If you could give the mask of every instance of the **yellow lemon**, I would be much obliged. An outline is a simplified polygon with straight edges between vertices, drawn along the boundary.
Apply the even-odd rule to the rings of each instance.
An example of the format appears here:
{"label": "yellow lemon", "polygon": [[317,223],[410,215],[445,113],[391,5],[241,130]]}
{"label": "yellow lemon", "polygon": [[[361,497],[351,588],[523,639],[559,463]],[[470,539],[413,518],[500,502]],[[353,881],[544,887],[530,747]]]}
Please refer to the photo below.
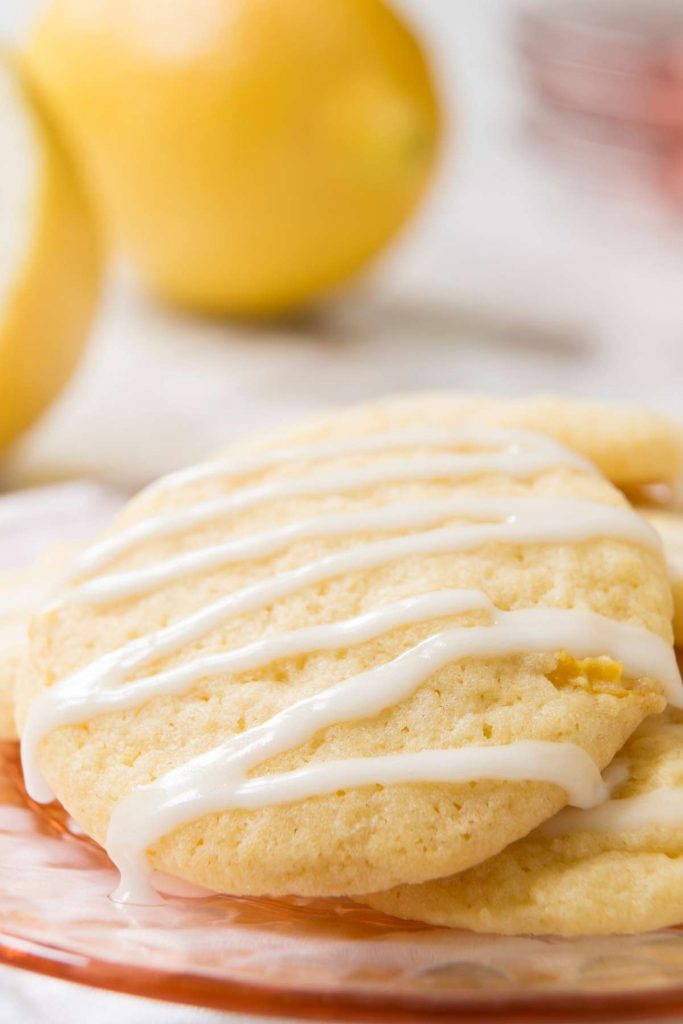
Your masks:
{"label": "yellow lemon", "polygon": [[355,272],[395,234],[423,193],[435,155],[438,109],[425,59],[412,34],[382,0],[51,0],[36,27],[27,50],[34,71],[79,148],[112,229],[153,291],[174,302],[205,311],[266,314],[296,307]]}
{"label": "yellow lemon", "polygon": [[99,263],[97,238],[86,199],[65,151],[36,104],[18,61],[8,53],[0,51],[0,222],[2,238],[0,249],[0,447],[25,429],[57,394],[71,374],[84,342],[96,295]]}

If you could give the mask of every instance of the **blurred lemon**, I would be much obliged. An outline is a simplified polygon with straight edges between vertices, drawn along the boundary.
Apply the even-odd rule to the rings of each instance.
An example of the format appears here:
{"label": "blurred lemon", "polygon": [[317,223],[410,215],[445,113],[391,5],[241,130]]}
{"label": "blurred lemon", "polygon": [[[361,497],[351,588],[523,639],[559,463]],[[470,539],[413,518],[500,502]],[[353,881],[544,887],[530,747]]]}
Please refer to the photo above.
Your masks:
{"label": "blurred lemon", "polygon": [[33,70],[79,146],[112,229],[129,253],[151,289],[168,300],[204,311],[265,314],[296,307],[353,273],[394,235],[422,194],[433,162],[437,129],[436,103],[425,60],[412,34],[380,0],[52,0],[34,31],[28,51]]}
{"label": "blurred lemon", "polygon": [[17,61],[6,52],[0,52],[0,217],[3,244],[0,248],[0,447],[27,427],[63,387],[73,368],[83,345],[97,290],[98,246],[87,203],[64,150],[37,106]]}

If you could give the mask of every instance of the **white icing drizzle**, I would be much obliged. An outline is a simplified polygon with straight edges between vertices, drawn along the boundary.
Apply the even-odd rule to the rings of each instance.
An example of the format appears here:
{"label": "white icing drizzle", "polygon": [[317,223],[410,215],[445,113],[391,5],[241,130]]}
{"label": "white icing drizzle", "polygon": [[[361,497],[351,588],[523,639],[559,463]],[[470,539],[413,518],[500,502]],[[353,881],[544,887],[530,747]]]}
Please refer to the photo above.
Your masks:
{"label": "white icing drizzle", "polygon": [[105,712],[133,708],[155,697],[184,693],[199,680],[261,668],[279,659],[365,642],[404,625],[468,611],[485,610],[492,619],[492,625],[463,627],[435,635],[434,642],[445,636],[454,652],[450,661],[458,657],[485,657],[514,652],[571,650],[578,658],[603,654],[622,663],[628,677],[652,676],[666,684],[671,700],[681,700],[680,678],[673,652],[663,639],[639,627],[619,623],[592,612],[548,608],[500,612],[481,591],[447,590],[412,598],[340,622],[312,627],[257,641],[229,652],[202,656],[170,669],[123,685],[126,673],[157,657],[150,647],[132,656],[125,647],[101,658],[46,690],[31,706],[22,736],[22,759],[27,790],[33,798],[44,803],[53,797],[37,767],[37,750],[41,739],[54,728],[87,720]]}
{"label": "white icing drizzle", "polygon": [[[474,746],[341,760],[310,765],[290,772],[245,780],[235,757],[232,778],[225,773],[232,767],[223,761],[219,747],[148,786],[140,786],[114,808],[108,830],[107,851],[120,873],[120,883],[112,897],[119,902],[151,905],[161,900],[151,883],[151,871],[146,858],[146,848],[190,819],[229,807],[256,808],[290,802],[366,785],[379,786],[421,782],[455,783],[485,780],[549,782],[565,790],[571,802],[588,807],[604,798],[603,782],[595,764],[582,748],[570,743],[529,740],[502,745]],[[187,788],[192,778],[199,775],[197,792]]]}
{"label": "white icing drizzle", "polygon": [[[128,808],[144,803],[145,835],[142,849],[180,824],[217,809],[244,805],[235,802],[234,787],[245,783],[247,773],[270,758],[307,741],[319,731],[337,723],[372,717],[408,698],[427,679],[451,662],[466,658],[488,658],[569,649],[579,658],[602,653],[624,664],[627,675],[644,675],[652,669],[649,653],[655,654],[663,675],[673,675],[672,682],[681,685],[671,650],[661,639],[637,627],[619,623],[592,612],[537,608],[506,612],[494,609],[490,625],[457,627],[435,634],[390,662],[347,679],[314,696],[297,701],[273,717],[189,761],[132,794],[119,804],[110,825],[107,847],[118,867],[117,850],[121,840],[127,845],[138,844],[138,819],[128,820]],[[577,776],[566,775],[561,783],[583,807],[605,798],[606,793],[594,763],[588,758],[594,773],[593,800],[583,800],[576,797]],[[338,762],[333,774],[325,776],[332,791],[346,787],[345,762]],[[515,778],[536,778],[525,763],[510,757],[517,765]]]}
{"label": "white icing drizzle", "polygon": [[629,541],[661,551],[661,542],[655,530],[629,508],[605,505],[576,499],[554,497],[488,497],[462,496],[433,502],[398,504],[367,510],[326,515],[297,522],[268,532],[234,539],[224,543],[192,551],[145,567],[98,577],[81,585],[65,595],[61,603],[102,603],[144,594],[157,587],[199,572],[212,570],[230,563],[271,556],[302,540],[433,526],[448,517],[495,521],[450,527],[449,551],[474,550],[491,542],[520,543],[537,543],[579,542],[604,537]]}
{"label": "white icing drizzle", "polygon": [[137,522],[92,546],[76,561],[73,571],[75,579],[97,571],[125,552],[146,540],[178,534],[202,524],[242,512],[269,501],[304,496],[331,495],[374,487],[383,483],[406,481],[461,480],[487,474],[504,474],[513,478],[528,479],[545,470],[562,466],[585,469],[584,461],[570,451],[558,452],[541,450],[537,452],[492,452],[429,456],[384,462],[345,471],[273,481],[245,488],[177,510],[159,514]]}
{"label": "white icing drizzle", "polygon": [[[616,759],[603,774],[603,779],[610,798],[593,808],[580,810],[566,809],[541,825],[539,831],[549,839],[582,832],[613,832],[618,833],[663,827],[680,828],[683,821],[683,788],[663,785],[632,796],[614,798],[613,794],[632,777],[628,761]],[[679,741],[683,736],[683,729],[680,722],[663,722],[659,716],[654,716],[639,727],[638,736],[652,735],[660,737],[673,734]]]}
{"label": "white icing drizzle", "polygon": [[540,826],[540,832],[545,836],[554,838],[574,833],[589,832],[625,832],[671,826],[680,828],[683,822],[683,789],[670,787],[661,787],[634,796],[610,799],[589,810],[566,809]]}
{"label": "white icing drizzle", "polygon": [[[524,451],[544,452],[554,457],[556,464],[572,464],[586,471],[595,471],[591,463],[548,436],[525,430],[481,426],[477,427],[443,428],[437,427],[405,428],[307,445],[265,450],[245,457],[230,456],[205,462],[167,475],[147,488],[147,493],[171,489],[212,479],[232,479],[260,470],[297,461],[306,462],[356,454],[426,447],[458,450],[475,448],[477,452],[490,450],[516,455]],[[566,462],[568,453],[571,457],[571,463]]]}
{"label": "white icing drizzle", "polygon": [[[229,739],[131,793],[115,807],[109,826],[108,851],[123,874],[118,898],[149,903],[153,896],[145,850],[161,837],[181,825],[213,811],[287,803],[352,787],[426,781],[455,782],[489,779],[545,781],[562,787],[575,805],[589,809],[608,792],[592,759],[577,745],[536,740],[313,763],[291,772],[249,777],[250,771],[337,723],[372,717],[410,697],[428,678],[452,661],[567,650],[576,657],[607,656],[622,663],[626,677],[651,677],[663,684],[670,702],[683,708],[683,688],[672,649],[659,637],[639,627],[611,620],[588,610],[548,608],[501,611],[479,590],[444,590],[413,597],[354,617],[264,638],[226,653],[201,655],[172,668],[130,681],[130,676],[160,658],[176,653],[227,621],[338,576],[375,568],[405,558],[470,550],[488,543],[563,543],[610,537],[661,550],[657,534],[629,509],[566,498],[528,495],[521,498],[461,496],[429,502],[400,504],[315,517],[260,534],[238,538],[125,572],[114,572],[76,587],[65,600],[96,604],[137,595],[190,574],[249,559],[266,558],[301,540],[376,532],[416,530],[396,537],[363,543],[256,582],[101,657],[48,689],[30,708],[22,739],[22,757],[28,794],[43,802],[52,796],[37,766],[39,741],[52,729],[114,710],[131,709],[155,697],[183,693],[200,680],[264,667],[278,660],[365,642],[402,626],[460,614],[485,613],[488,623],[441,629],[395,659],[294,703],[259,725]],[[415,455],[344,470],[268,481],[136,522],[94,546],[78,562],[75,578],[91,575],[144,540],[169,536],[272,500],[364,490],[385,483],[419,480],[460,480],[493,473],[524,480],[562,465],[595,473],[590,463],[551,440],[527,432],[483,428],[455,430],[429,429],[395,431],[213,462],[172,475],[152,489],[165,489],[216,478],[234,479],[267,467],[374,451],[428,448],[462,449],[459,454]],[[449,518],[467,522],[443,525]]]}
{"label": "white icing drizzle", "polygon": [[[494,608],[485,594],[475,590],[445,590],[407,599],[339,622],[305,628],[255,642],[222,654],[206,655],[162,672],[122,685],[125,677],[120,667],[125,658],[124,648],[117,652],[117,665],[109,654],[57,683],[38,698],[31,706],[22,736],[22,758],[27,791],[36,801],[45,802],[52,797],[37,771],[36,760],[37,746],[44,735],[60,726],[84,721],[98,714],[135,707],[156,696],[182,694],[198,680],[256,669],[285,658],[365,642],[399,627],[444,616],[479,610],[491,613]],[[132,663],[129,657],[127,664],[129,670]]]}

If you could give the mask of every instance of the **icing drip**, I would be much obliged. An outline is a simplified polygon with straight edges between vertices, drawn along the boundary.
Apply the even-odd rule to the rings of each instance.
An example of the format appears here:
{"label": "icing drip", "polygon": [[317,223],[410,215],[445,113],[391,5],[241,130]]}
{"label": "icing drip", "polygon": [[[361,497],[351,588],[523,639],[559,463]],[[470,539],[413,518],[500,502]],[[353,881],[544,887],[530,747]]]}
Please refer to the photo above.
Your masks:
{"label": "icing drip", "polygon": [[[615,760],[602,775],[610,798],[590,810],[564,810],[542,825],[539,830],[543,835],[552,838],[583,832],[624,832],[663,827],[679,827],[683,821],[683,789],[665,785],[632,796],[614,798],[613,794],[632,777],[628,762]],[[674,735],[679,742],[683,735],[683,729],[680,722],[662,722],[657,715],[639,727],[638,736],[653,735],[659,736]]]}

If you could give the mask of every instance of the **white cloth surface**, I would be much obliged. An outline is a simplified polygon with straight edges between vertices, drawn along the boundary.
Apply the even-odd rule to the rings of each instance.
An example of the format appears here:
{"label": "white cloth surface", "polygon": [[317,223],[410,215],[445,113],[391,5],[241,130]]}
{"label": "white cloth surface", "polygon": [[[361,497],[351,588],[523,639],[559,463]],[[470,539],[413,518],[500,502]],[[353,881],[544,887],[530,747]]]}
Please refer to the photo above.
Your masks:
{"label": "white cloth surface", "polygon": [[259,1018],[231,1014],[105,992],[0,965],[0,1024],[106,1024],[232,1024],[258,1023]]}

